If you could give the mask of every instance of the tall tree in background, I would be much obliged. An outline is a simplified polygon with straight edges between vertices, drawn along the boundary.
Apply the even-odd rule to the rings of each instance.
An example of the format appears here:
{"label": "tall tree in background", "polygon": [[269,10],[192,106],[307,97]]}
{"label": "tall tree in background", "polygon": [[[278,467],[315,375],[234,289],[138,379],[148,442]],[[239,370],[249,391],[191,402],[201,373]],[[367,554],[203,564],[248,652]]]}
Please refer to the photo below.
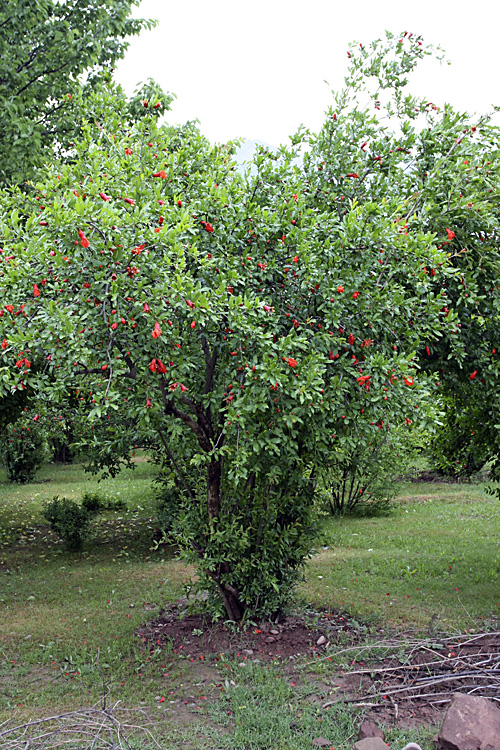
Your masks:
{"label": "tall tree in background", "polygon": [[[431,333],[416,352],[420,367],[435,378],[436,398],[441,398],[445,417],[433,443],[433,462],[446,473],[471,475],[489,461],[494,461],[494,475],[500,472],[499,430],[500,420],[500,328],[500,254],[499,250],[500,180],[498,109],[478,118],[455,111],[446,103],[442,108],[425,98],[411,96],[407,89],[408,77],[421,58],[430,52],[420,37],[407,32],[396,36],[386,31],[386,40],[377,40],[368,45],[351,45],[348,51],[349,69],[345,87],[336,95],[320,134],[311,138],[311,151],[305,162],[314,207],[318,210],[327,208],[344,218],[352,204],[363,206],[370,202],[397,201],[393,218],[408,235],[426,234],[447,257],[448,275],[444,280],[441,266],[434,266],[424,254],[420,261],[420,273],[430,279],[435,292],[441,291],[445,298],[442,315],[457,324]],[[386,275],[386,283],[393,283],[394,276]]]}
{"label": "tall tree in background", "polygon": [[82,86],[84,92],[95,89],[104,75],[108,77],[115,62],[122,57],[128,45],[127,38],[153,26],[153,21],[129,18],[132,6],[139,5],[139,0],[23,0],[19,2],[0,0],[0,154],[0,185],[19,184],[32,177],[34,169],[70,147],[85,111],[76,112],[72,99]]}

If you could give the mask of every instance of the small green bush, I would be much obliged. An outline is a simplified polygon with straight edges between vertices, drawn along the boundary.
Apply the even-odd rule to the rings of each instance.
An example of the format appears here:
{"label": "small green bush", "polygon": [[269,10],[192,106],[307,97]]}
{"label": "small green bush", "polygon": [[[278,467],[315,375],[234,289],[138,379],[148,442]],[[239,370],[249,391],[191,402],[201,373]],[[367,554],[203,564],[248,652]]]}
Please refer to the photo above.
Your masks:
{"label": "small green bush", "polygon": [[7,472],[7,476],[10,481],[25,484],[30,482],[35,478],[36,472],[47,457],[47,444],[43,429],[38,425],[33,425],[24,414],[17,422],[7,427],[0,448],[1,457]]}
{"label": "small green bush", "polygon": [[51,529],[64,540],[67,549],[73,551],[81,550],[84,540],[89,534],[92,515],[89,510],[70,499],[64,497],[60,499],[57,495],[50,501],[45,504],[43,510],[43,516],[49,524]]}
{"label": "small green bush", "polygon": [[322,469],[318,492],[320,507],[333,515],[355,514],[360,515],[378,515],[388,513],[398,490],[398,475],[402,475],[407,467],[412,448],[417,438],[406,431],[403,433],[395,428],[391,442],[386,436],[379,441],[367,444],[360,443],[351,449],[340,449],[331,452]]}
{"label": "small green bush", "polygon": [[103,497],[98,493],[87,492],[83,494],[82,501],[82,508],[88,511],[89,515],[95,515],[99,513],[103,508],[105,504]]}
{"label": "small green bush", "polygon": [[91,515],[96,515],[104,510],[125,510],[127,506],[125,502],[121,499],[108,498],[96,492],[84,492],[82,499],[82,507],[86,509]]}
{"label": "small green bush", "polygon": [[114,498],[104,498],[101,508],[103,510],[126,510],[127,506],[126,502],[120,498],[112,499]]}

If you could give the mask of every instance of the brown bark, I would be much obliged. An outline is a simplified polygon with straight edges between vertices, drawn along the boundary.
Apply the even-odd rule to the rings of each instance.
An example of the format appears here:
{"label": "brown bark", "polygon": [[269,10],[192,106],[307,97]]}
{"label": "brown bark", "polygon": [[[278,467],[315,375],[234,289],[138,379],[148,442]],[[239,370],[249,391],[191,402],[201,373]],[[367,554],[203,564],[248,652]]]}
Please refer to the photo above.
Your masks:
{"label": "brown bark", "polygon": [[[222,575],[230,573],[230,568],[228,562],[221,562],[217,567],[217,571],[207,571],[209,575],[215,583],[229,619],[239,623],[242,619],[245,608],[244,604],[240,600],[239,592],[231,585],[220,580]],[[212,458],[208,465],[207,476],[207,506],[209,519],[216,519],[220,516],[221,505],[220,488],[222,473],[222,463],[221,459]]]}
{"label": "brown bark", "polygon": [[222,463],[220,459],[212,458],[208,465],[207,476],[207,506],[209,519],[218,518],[220,511],[220,487],[222,471]]}
{"label": "brown bark", "polygon": [[227,613],[230,620],[239,623],[243,617],[244,607],[240,601],[237,591],[233,587],[221,584],[214,575],[213,577]]}

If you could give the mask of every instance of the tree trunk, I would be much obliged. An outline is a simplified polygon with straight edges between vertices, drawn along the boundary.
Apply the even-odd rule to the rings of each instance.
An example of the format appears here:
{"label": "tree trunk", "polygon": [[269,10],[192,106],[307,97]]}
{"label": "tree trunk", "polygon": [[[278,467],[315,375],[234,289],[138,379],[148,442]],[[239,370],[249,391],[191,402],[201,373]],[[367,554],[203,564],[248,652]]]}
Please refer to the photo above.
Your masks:
{"label": "tree trunk", "polygon": [[214,577],[219,593],[223,601],[229,620],[239,623],[241,621],[244,611],[244,607],[239,598],[238,593],[233,587],[222,584]]}
{"label": "tree trunk", "polygon": [[[224,561],[220,561],[217,572],[213,571],[206,571],[215,583],[229,619],[235,622],[240,622],[242,618],[245,608],[240,599],[238,592],[231,584],[221,582],[221,571],[226,574],[230,572],[229,564]],[[208,466],[207,475],[207,506],[209,519],[216,519],[220,516],[221,502],[220,491],[221,487],[222,467],[222,460],[212,458]]]}
{"label": "tree trunk", "polygon": [[207,501],[208,515],[210,519],[218,517],[220,512],[220,489],[222,470],[222,461],[212,458],[207,470]]}

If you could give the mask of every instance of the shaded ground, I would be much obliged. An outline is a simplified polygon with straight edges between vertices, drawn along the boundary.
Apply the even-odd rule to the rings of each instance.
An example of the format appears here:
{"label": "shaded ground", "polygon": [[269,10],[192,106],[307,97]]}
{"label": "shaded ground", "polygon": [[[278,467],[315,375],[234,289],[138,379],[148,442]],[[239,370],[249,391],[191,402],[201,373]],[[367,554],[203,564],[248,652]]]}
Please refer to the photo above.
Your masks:
{"label": "shaded ground", "polygon": [[483,469],[470,477],[455,475],[445,474],[437,470],[423,470],[411,469],[407,474],[397,478],[400,481],[415,483],[429,483],[452,484],[457,484],[469,483],[473,480],[478,481],[486,481],[489,477],[489,473]]}

